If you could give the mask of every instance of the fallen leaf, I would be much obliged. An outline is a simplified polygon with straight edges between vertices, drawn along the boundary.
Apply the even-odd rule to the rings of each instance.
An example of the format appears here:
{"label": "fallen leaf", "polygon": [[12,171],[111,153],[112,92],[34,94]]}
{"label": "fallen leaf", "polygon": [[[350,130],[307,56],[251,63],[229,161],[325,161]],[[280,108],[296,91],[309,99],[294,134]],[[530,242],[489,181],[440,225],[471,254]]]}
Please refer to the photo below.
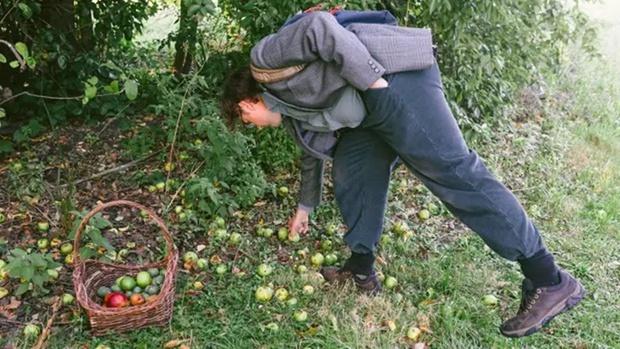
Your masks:
{"label": "fallen leaf", "polygon": [[171,340],[165,343],[163,348],[166,349],[176,348],[188,340],[175,339],[173,340]]}

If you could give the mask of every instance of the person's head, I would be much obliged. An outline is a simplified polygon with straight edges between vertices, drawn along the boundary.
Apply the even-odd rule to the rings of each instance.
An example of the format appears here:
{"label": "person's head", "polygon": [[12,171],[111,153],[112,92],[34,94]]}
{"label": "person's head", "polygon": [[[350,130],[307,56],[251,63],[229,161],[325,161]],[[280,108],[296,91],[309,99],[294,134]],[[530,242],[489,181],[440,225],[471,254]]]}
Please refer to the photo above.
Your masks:
{"label": "person's head", "polygon": [[251,74],[249,66],[246,66],[230,74],[224,84],[220,104],[222,113],[229,127],[233,127],[238,120],[244,123],[249,123],[259,127],[276,127],[280,125],[281,121],[281,117],[280,113],[270,111],[260,97],[261,89],[259,85],[254,79]]}

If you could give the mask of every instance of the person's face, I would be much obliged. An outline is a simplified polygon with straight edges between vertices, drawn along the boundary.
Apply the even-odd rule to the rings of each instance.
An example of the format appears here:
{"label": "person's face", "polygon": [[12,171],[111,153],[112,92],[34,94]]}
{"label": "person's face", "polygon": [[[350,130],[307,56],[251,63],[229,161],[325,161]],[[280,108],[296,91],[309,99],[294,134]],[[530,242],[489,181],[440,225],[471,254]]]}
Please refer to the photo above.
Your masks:
{"label": "person's face", "polygon": [[279,127],[282,121],[282,118],[280,113],[273,112],[268,109],[263,101],[260,98],[256,100],[246,99],[239,102],[238,105],[241,111],[240,116],[244,124],[252,124],[260,128],[265,127]]}

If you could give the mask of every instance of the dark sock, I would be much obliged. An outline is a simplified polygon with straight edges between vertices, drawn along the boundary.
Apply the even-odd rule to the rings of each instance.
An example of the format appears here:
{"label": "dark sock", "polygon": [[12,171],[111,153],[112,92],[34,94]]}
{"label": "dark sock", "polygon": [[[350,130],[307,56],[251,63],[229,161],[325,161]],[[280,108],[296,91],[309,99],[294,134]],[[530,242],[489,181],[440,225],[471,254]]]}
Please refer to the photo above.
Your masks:
{"label": "dark sock", "polygon": [[372,272],[375,259],[373,252],[365,254],[357,253],[352,251],[350,258],[346,262],[344,268],[349,270],[355,274],[368,275]]}
{"label": "dark sock", "polygon": [[545,249],[543,249],[529,258],[517,260],[525,277],[531,280],[535,288],[551,286],[560,283],[559,271],[557,265],[555,264],[553,255]]}

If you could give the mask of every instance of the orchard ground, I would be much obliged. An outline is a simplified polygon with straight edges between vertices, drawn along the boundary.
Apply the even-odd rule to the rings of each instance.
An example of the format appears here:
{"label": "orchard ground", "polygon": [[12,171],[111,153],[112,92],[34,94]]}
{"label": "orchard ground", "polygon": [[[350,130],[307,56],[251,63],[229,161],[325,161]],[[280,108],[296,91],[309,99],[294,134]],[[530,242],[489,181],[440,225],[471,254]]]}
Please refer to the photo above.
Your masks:
{"label": "orchard ground", "polygon": [[[98,200],[106,201],[121,198],[138,201],[154,208],[167,220],[181,254],[191,250],[210,260],[206,270],[179,271],[174,315],[170,327],[146,329],[96,338],[89,335],[87,318],[74,304],[62,307],[49,338],[49,348],[95,348],[101,344],[114,348],[157,348],[176,338],[192,348],[407,348],[419,343],[435,348],[618,348],[620,335],[620,155],[620,71],[614,63],[620,61],[611,41],[604,41],[605,60],[594,60],[575,49],[555,80],[549,81],[542,99],[525,90],[511,114],[511,122],[500,129],[480,130],[480,136],[470,142],[494,172],[515,192],[540,230],[559,264],[579,277],[590,294],[576,309],[555,319],[540,333],[524,339],[506,339],[499,334],[498,325],[518,309],[521,277],[518,266],[494,255],[477,236],[458,222],[403,166],[397,170],[391,184],[385,237],[379,249],[377,267],[384,276],[396,278],[398,284],[375,298],[361,295],[350,285],[340,290],[322,283],[310,261],[314,253],[335,253],[341,262],[346,254],[340,235],[344,230],[331,194],[330,181],[326,181],[325,203],[314,213],[311,234],[297,242],[280,241],[276,235],[294,209],[297,176],[289,173],[275,174],[270,181],[290,188],[290,194],[270,193],[250,209],[242,210],[224,221],[227,234],[241,233],[241,242],[232,247],[225,236],[216,239],[216,224],[204,235],[190,217],[182,220],[175,208],[182,198],[173,191],[149,192],[146,187],[136,187],[136,178],[164,167],[164,163],[147,160],[132,168],[77,185],[72,198],[78,208],[92,208]],[[67,128],[39,140],[30,152],[19,154],[27,172],[16,176],[12,162],[1,165],[0,180],[8,199],[0,205],[7,220],[1,230],[13,232],[0,252],[20,246],[36,249],[36,241],[47,234],[36,230],[37,221],[49,221],[53,232],[63,227],[61,206],[55,206],[51,196],[43,195],[35,201],[15,197],[28,186],[42,182],[54,183],[54,166],[74,167],[76,179],[122,164],[124,159],[118,142],[132,133],[98,125]],[[0,345],[30,349],[35,339],[22,336],[22,327],[27,323],[43,324],[51,314],[45,296],[33,297],[28,294],[21,304],[11,310],[11,294],[0,300]],[[110,242],[129,250],[126,259],[162,252],[156,248],[139,250],[155,231],[124,211],[111,211],[107,218],[117,227],[131,226]],[[298,304],[273,299],[265,303],[256,301],[255,292],[261,286],[285,287]],[[52,296],[72,291],[69,266],[64,266],[56,283],[50,287]],[[600,12],[595,6],[591,11],[617,22],[606,22],[608,40],[617,40],[618,16],[611,16],[612,7]],[[192,171],[179,162],[171,174],[181,183]],[[257,267],[264,262],[274,269],[268,276],[257,276]],[[392,231],[395,224],[404,224],[410,234],[399,235]],[[271,237],[257,236],[258,226],[275,230]],[[332,251],[321,250],[321,241],[331,240]],[[422,221],[417,213],[427,208],[431,217]],[[325,234],[333,224],[339,227],[333,236]],[[298,265],[306,265],[308,272],[298,273]],[[218,264],[227,266],[222,274],[216,271]],[[140,121],[158,122],[149,115]],[[195,281],[203,282],[204,288],[195,288]],[[307,320],[300,322],[302,312],[307,312]]]}

